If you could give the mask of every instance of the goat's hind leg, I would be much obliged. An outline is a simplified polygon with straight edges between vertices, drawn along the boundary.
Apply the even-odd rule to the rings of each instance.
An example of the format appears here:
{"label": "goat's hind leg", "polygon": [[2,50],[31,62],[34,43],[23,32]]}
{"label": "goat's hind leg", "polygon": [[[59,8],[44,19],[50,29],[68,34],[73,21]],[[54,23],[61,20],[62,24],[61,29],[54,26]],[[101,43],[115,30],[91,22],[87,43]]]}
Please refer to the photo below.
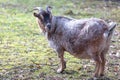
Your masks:
{"label": "goat's hind leg", "polygon": [[99,55],[95,56],[94,61],[95,59],[96,65],[94,78],[95,77],[99,79],[102,79],[103,77],[101,76],[104,76],[105,63],[106,59],[105,60],[105,55],[106,54],[102,53]]}
{"label": "goat's hind leg", "polygon": [[100,64],[100,60],[98,55],[94,56],[93,58],[96,64],[95,69],[94,77],[99,77],[100,75],[99,74]]}
{"label": "goat's hind leg", "polygon": [[59,73],[63,72],[66,67],[66,62],[64,60],[64,51],[60,50],[58,50],[57,53],[58,53],[58,57],[60,60],[60,65],[57,71],[57,73]]}
{"label": "goat's hind leg", "polygon": [[97,60],[96,63],[95,70],[94,77],[97,77],[98,76],[99,66],[99,62]]}
{"label": "goat's hind leg", "polygon": [[105,56],[106,53],[104,53],[102,52],[100,56],[101,57],[101,61],[102,61],[100,65],[99,75],[102,76],[104,76],[105,65],[106,61]]}

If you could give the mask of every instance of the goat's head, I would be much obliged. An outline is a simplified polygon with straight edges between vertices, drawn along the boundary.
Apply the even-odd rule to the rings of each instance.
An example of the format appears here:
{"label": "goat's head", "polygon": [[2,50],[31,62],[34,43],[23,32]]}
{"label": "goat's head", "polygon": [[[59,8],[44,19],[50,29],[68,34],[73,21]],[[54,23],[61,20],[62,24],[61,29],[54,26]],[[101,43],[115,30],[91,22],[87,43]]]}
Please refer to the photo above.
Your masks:
{"label": "goat's head", "polygon": [[38,10],[38,12],[34,12],[33,15],[38,18],[38,23],[43,32],[49,32],[51,28],[51,20],[52,20],[51,7],[49,6],[47,6],[46,10],[41,9],[40,7],[37,7],[33,10]]}

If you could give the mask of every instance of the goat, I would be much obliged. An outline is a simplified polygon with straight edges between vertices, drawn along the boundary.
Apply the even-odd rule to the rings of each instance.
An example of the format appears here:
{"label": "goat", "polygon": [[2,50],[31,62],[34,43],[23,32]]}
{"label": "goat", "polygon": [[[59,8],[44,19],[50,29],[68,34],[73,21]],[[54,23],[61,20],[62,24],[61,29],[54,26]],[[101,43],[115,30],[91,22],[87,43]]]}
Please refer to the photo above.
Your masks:
{"label": "goat", "polygon": [[116,23],[114,22],[108,23],[101,19],[96,18],[82,19],[73,19],[65,17],[59,16],[53,16],[51,12],[51,8],[49,5],[45,10],[39,7],[37,7],[34,9],[39,11],[37,12],[39,13],[35,12],[32,14],[38,19],[38,23],[40,28],[47,38],[50,45],[57,53],[60,60],[60,65],[57,71],[59,73],[61,73],[66,67],[66,62],[64,59],[64,52],[66,51],[70,53],[72,55],[78,58],[85,59],[93,59],[95,62],[96,63],[94,76],[97,77],[103,76],[104,74],[106,59],[106,53],[108,52],[110,44],[110,39],[111,41],[112,34],[116,26]]}

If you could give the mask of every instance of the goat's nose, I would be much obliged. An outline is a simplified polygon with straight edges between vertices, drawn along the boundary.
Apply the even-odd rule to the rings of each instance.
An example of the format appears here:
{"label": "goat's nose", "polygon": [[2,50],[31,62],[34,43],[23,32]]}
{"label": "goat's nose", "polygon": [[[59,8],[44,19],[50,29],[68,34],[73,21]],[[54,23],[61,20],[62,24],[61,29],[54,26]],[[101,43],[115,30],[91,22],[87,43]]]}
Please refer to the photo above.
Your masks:
{"label": "goat's nose", "polygon": [[48,29],[51,29],[51,24],[47,24]]}

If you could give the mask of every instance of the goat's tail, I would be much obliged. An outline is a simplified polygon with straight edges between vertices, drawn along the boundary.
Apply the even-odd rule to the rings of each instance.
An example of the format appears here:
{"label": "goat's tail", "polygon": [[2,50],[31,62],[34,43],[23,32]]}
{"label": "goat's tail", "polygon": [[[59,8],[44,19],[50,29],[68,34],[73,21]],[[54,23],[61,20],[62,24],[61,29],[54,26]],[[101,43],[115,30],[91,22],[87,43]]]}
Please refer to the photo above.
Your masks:
{"label": "goat's tail", "polygon": [[109,39],[110,39],[112,35],[117,24],[114,22],[110,22],[109,25],[108,38]]}
{"label": "goat's tail", "polygon": [[113,33],[116,26],[116,23],[115,22],[111,22],[108,24],[109,28],[104,34],[104,36],[107,40],[107,41],[111,39]]}

